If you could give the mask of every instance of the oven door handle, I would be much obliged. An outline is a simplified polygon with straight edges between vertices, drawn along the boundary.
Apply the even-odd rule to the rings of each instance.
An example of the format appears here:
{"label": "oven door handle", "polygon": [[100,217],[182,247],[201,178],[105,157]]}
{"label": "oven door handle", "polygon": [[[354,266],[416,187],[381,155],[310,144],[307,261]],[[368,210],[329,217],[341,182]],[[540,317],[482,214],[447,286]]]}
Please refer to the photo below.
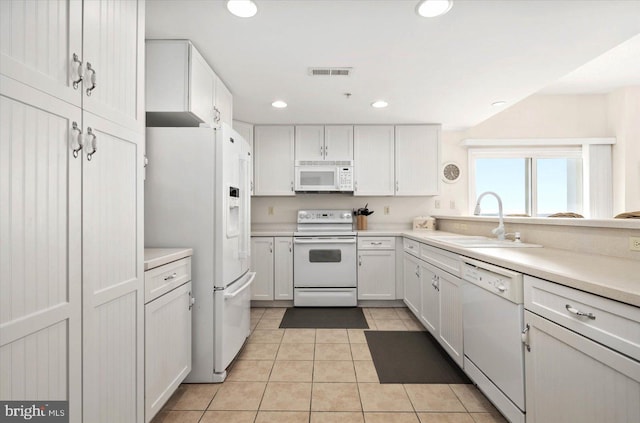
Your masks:
{"label": "oven door handle", "polygon": [[317,238],[313,239],[309,238],[294,238],[294,244],[356,244],[356,238],[343,239],[337,238],[330,239],[324,238]]}

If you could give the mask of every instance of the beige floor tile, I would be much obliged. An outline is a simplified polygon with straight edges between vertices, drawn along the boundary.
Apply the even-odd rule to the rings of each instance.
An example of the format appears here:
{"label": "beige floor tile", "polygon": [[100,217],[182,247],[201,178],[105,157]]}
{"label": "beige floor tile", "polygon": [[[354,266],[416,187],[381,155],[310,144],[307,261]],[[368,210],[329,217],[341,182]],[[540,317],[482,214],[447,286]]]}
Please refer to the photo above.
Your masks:
{"label": "beige floor tile", "polygon": [[280,344],[275,344],[249,343],[244,346],[238,357],[239,360],[275,360]]}
{"label": "beige floor tile", "polygon": [[414,411],[410,401],[402,385],[391,384],[363,383],[358,383],[359,390],[364,412],[386,412],[395,411],[399,412],[406,411]]}
{"label": "beige floor tile", "polygon": [[313,380],[315,382],[356,382],[356,379],[353,361],[314,361]]}
{"label": "beige floor tile", "polygon": [[219,391],[220,385],[216,384],[181,384],[171,398],[167,402],[164,407],[164,410],[206,410],[215,394]]}
{"label": "beige floor tile", "polygon": [[375,322],[377,330],[383,330],[404,331],[408,328],[404,325],[404,321],[399,319],[389,320],[376,319]]}
{"label": "beige floor tile", "polygon": [[296,411],[259,411],[256,418],[255,423],[309,423],[309,411]]}
{"label": "beige floor tile", "polygon": [[281,344],[277,354],[276,360],[303,360],[305,361],[314,360],[315,344],[286,344]]}
{"label": "beige floor tile", "polygon": [[373,360],[369,349],[368,344],[351,344],[351,349],[352,357],[354,361],[369,360],[367,361]]}
{"label": "beige floor tile", "polygon": [[371,317],[376,320],[399,319],[401,318],[396,312],[395,308],[370,308]]}
{"label": "beige floor tile", "polygon": [[311,399],[311,383],[287,382],[269,382],[265,391],[264,396],[260,405],[260,410],[275,411],[308,411]]}
{"label": "beige floor tile", "polygon": [[485,412],[492,413],[496,413],[497,411],[493,405],[489,401],[478,389],[478,388],[470,384],[452,384],[450,387],[462,403],[468,412],[477,412],[481,413]]}
{"label": "beige floor tile", "polygon": [[417,413],[421,423],[474,423],[472,417],[467,413]]}
{"label": "beige floor tile", "polygon": [[354,361],[356,376],[358,382],[372,382],[379,383],[379,379],[373,361]]}
{"label": "beige floor tile", "polygon": [[315,360],[333,360],[337,361],[342,360],[352,360],[350,344],[315,344]]}
{"label": "beige floor tile", "polygon": [[231,381],[268,381],[274,361],[268,360],[236,360],[231,369],[226,380]]}
{"label": "beige floor tile", "polygon": [[287,382],[312,382],[313,378],[313,361],[286,361],[280,360],[275,362],[275,364],[271,373],[270,381]]}
{"label": "beige floor tile", "polygon": [[162,410],[154,417],[151,423],[198,423],[204,411],[178,411]]}
{"label": "beige floor tile", "polygon": [[377,330],[377,326],[375,320],[374,320],[371,318],[367,318],[367,323],[369,327],[369,330]]}
{"label": "beige floor tile", "polygon": [[320,343],[339,344],[343,343],[348,344],[349,340],[346,329],[316,329],[316,343]]}
{"label": "beige floor tile", "polygon": [[497,413],[470,413],[475,423],[507,423],[507,421],[500,413],[496,412]]}
{"label": "beige floor tile", "polygon": [[371,316],[371,312],[372,308],[368,307],[362,309],[363,313],[365,316],[370,318]]}
{"label": "beige floor tile", "polygon": [[349,341],[352,344],[362,344],[367,342],[364,334],[364,330],[362,329],[347,329]]}
{"label": "beige floor tile", "polygon": [[365,421],[367,423],[419,423],[418,417],[415,412],[396,412],[394,413],[364,413]]}
{"label": "beige floor tile", "polygon": [[311,411],[362,411],[360,399],[358,391],[358,387],[356,383],[313,383],[313,389],[311,407]]}
{"label": "beige floor tile", "polygon": [[362,412],[311,412],[310,423],[364,423],[364,417]]}
{"label": "beige floor tile", "polygon": [[254,333],[253,332],[255,329],[259,320],[257,319],[251,319],[250,324],[250,333]]}
{"label": "beige floor tile", "polygon": [[251,308],[250,311],[251,318],[258,318],[262,317],[266,309],[261,307],[254,307],[256,308]]}
{"label": "beige floor tile", "polygon": [[255,419],[257,411],[206,411],[199,423],[253,423]]}
{"label": "beige floor tile", "polygon": [[280,343],[285,332],[283,329],[258,329],[257,327],[248,339],[248,343],[265,343],[269,344],[274,343]]}
{"label": "beige floor tile", "polygon": [[416,411],[436,411],[459,412],[466,412],[466,410],[453,391],[448,385],[442,384],[406,384],[404,386]]}
{"label": "beige floor tile", "polygon": [[410,319],[414,318],[414,316],[412,312],[406,307],[396,307],[395,310],[400,319]]}
{"label": "beige floor tile", "polygon": [[256,329],[261,330],[272,330],[279,329],[281,318],[272,318],[262,317],[258,323]]}
{"label": "beige floor tile", "polygon": [[266,382],[225,382],[220,389],[209,406],[209,410],[257,410],[260,404],[266,386]]}
{"label": "beige floor tile", "polygon": [[402,320],[402,321],[408,331],[426,331],[426,329],[421,323],[414,320],[410,320],[406,319],[408,320]]}
{"label": "beige floor tile", "polygon": [[264,314],[261,316],[264,318],[274,318],[281,319],[284,315],[286,311],[286,308],[282,308],[278,307],[276,308],[266,308]]}
{"label": "beige floor tile", "polygon": [[284,336],[281,343],[315,343],[316,329],[286,329]]}

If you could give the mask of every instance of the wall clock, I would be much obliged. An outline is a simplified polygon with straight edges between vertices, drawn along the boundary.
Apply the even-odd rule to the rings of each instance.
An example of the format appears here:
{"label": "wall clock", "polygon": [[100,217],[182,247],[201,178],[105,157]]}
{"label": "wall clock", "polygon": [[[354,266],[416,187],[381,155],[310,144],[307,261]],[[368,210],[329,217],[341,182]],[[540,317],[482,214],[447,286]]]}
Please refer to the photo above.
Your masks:
{"label": "wall clock", "polygon": [[458,181],[461,175],[461,171],[459,165],[453,162],[445,162],[442,167],[442,179],[444,182],[451,183]]}

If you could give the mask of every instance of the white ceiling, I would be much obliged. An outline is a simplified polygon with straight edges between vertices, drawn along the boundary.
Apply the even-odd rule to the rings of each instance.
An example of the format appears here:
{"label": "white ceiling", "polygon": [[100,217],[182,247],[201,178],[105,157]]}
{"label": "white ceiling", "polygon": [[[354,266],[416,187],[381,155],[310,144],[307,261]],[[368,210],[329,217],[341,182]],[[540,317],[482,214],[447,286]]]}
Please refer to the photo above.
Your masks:
{"label": "white ceiling", "polygon": [[[448,129],[472,127],[501,110],[490,105],[500,99],[511,105],[547,86],[549,93],[560,92],[577,79],[593,81],[595,75],[577,72],[555,85],[549,85],[595,58],[640,33],[640,0],[497,1],[483,0],[456,0],[449,14],[433,19],[420,18],[415,12],[416,0],[296,0],[255,0],[259,12],[254,18],[244,19],[229,15],[222,0],[147,0],[147,38],[190,38],[234,94],[234,118],[253,123],[441,123]],[[350,77],[310,77],[307,72],[310,66],[354,67]],[[605,87],[608,74],[614,74],[609,60],[594,74],[605,77],[596,86]],[[269,104],[276,99],[285,100],[290,106],[282,110],[273,109]],[[385,109],[372,109],[369,103],[384,98],[390,105]],[[636,77],[640,72],[636,55],[632,61]],[[595,88],[583,84],[571,93]],[[638,36],[633,41],[638,51]],[[348,100],[343,93],[352,93]]]}

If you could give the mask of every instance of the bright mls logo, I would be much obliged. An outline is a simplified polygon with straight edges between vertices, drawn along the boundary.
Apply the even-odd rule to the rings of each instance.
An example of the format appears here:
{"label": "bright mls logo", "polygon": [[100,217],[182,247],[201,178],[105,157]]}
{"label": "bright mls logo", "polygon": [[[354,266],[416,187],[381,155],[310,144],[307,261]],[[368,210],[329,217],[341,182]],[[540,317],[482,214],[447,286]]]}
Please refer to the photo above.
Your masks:
{"label": "bright mls logo", "polygon": [[68,401],[0,401],[0,423],[26,422],[55,423],[69,423],[68,410]]}

